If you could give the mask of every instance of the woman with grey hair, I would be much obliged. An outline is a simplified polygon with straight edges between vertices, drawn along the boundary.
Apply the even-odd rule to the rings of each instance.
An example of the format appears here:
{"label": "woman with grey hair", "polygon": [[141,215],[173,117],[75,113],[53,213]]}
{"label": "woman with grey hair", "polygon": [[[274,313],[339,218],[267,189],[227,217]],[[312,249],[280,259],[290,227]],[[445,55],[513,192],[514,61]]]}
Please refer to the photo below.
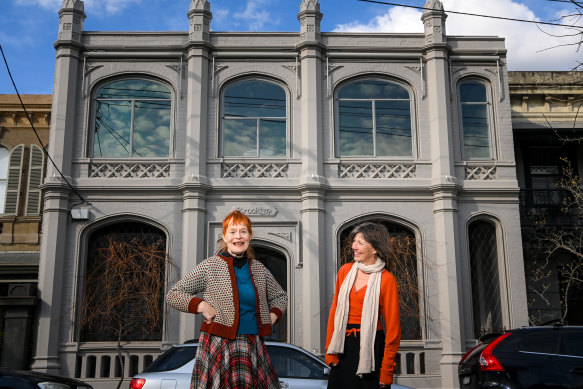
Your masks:
{"label": "woman with grey hair", "polygon": [[[328,321],[325,362],[332,367],[327,388],[345,389],[390,388],[393,381],[394,361],[400,343],[401,333],[398,290],[396,280],[389,270],[393,268],[394,258],[388,231],[383,225],[367,222],[359,225],[351,232],[348,241],[352,251],[353,261],[342,266],[338,273],[335,291]],[[380,320],[384,321],[384,332]]]}

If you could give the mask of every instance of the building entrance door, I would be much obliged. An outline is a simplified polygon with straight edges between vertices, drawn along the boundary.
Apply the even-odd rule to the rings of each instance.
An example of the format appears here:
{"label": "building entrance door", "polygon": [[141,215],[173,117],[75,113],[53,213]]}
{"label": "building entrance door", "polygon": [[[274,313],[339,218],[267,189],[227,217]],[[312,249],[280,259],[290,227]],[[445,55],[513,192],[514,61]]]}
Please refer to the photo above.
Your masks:
{"label": "building entrance door", "polygon": [[[273,275],[276,280],[286,292],[288,291],[287,284],[287,259],[284,253],[276,249],[251,243],[256,257]],[[276,340],[286,342],[288,341],[287,320],[288,314],[286,312],[280,321],[276,323],[273,329],[273,334],[266,339]]]}

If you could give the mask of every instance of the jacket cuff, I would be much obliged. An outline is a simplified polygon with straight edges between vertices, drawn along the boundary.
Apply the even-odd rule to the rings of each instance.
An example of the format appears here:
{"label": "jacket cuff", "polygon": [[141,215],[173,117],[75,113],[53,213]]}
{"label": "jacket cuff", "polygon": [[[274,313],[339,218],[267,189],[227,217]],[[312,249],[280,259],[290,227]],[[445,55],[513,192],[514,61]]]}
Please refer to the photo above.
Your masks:
{"label": "jacket cuff", "polygon": [[338,362],[339,364],[339,358],[337,354],[325,354],[325,363],[329,366],[333,363],[337,364]]}
{"label": "jacket cuff", "polygon": [[381,368],[380,375],[380,382],[384,384],[392,384],[393,382],[393,374],[392,370],[391,372],[383,371]]}
{"label": "jacket cuff", "polygon": [[198,306],[203,300],[203,299],[195,297],[193,297],[190,301],[188,305],[188,312],[191,313],[196,314],[197,312]]}
{"label": "jacket cuff", "polygon": [[275,307],[273,307],[272,309],[271,307],[270,313],[272,313],[276,314],[277,318],[277,323],[280,320],[283,315],[283,312],[279,309]]}

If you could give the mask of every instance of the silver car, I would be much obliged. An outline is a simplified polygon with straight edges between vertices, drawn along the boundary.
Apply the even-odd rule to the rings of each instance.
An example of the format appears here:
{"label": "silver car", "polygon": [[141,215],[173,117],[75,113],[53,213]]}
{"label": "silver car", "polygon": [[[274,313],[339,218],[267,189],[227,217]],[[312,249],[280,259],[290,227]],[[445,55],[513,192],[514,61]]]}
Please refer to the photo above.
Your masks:
{"label": "silver car", "polygon": [[[299,347],[288,343],[266,341],[265,343],[273,366],[276,371],[282,388],[287,389],[326,389],[330,369],[321,359]],[[133,377],[130,383],[130,389],[176,389],[189,388],[192,374],[197,343],[186,343],[180,345],[176,345],[157,358],[144,372]],[[414,389],[406,386],[393,384],[391,389]]]}

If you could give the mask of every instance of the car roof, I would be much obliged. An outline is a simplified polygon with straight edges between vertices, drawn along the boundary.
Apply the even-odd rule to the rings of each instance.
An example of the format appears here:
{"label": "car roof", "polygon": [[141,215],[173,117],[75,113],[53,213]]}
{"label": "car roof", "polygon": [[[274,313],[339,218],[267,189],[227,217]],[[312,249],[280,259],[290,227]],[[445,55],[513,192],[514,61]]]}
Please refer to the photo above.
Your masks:
{"label": "car roof", "polygon": [[75,386],[82,385],[87,385],[87,384],[75,379],[67,377],[40,372],[34,371],[6,370],[2,369],[4,370],[0,370],[0,377],[16,377],[27,380],[27,381],[37,383],[48,381],[53,381],[59,383],[63,383],[74,384]]}

